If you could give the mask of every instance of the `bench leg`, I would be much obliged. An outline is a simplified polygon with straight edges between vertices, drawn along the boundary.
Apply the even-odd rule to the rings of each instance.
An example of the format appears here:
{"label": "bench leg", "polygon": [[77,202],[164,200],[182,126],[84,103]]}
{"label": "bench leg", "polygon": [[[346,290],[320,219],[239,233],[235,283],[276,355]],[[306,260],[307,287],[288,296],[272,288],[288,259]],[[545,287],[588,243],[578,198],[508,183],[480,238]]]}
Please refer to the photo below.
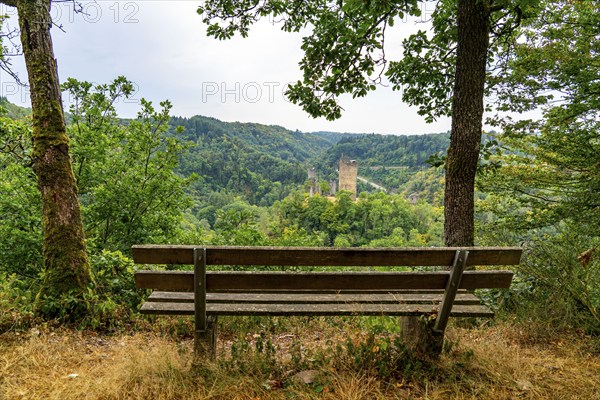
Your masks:
{"label": "bench leg", "polygon": [[206,329],[204,332],[199,331],[195,332],[194,345],[194,353],[196,359],[203,359],[207,358],[212,359],[216,359],[217,330],[217,316],[207,316]]}
{"label": "bench leg", "polygon": [[435,320],[431,320],[421,317],[401,317],[401,331],[403,342],[407,348],[415,357],[423,359],[437,359],[442,351],[443,345],[444,333],[434,330]]}

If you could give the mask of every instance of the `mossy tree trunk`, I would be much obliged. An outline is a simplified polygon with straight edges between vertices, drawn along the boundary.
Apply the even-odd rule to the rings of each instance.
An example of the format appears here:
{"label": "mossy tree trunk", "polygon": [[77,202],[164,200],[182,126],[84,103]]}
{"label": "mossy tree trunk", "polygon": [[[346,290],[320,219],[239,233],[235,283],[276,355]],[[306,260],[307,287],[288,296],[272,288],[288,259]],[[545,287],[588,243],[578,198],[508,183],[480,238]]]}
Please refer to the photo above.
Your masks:
{"label": "mossy tree trunk", "polygon": [[38,309],[49,314],[56,313],[60,311],[44,308],[45,297],[59,298],[65,295],[77,297],[91,280],[77,190],[72,168],[69,151],[69,142],[66,132],[56,61],[54,57],[50,28],[52,24],[50,14],[51,0],[17,0],[4,3],[17,7],[21,36],[22,47],[29,79],[33,118],[32,134],[33,138],[33,168],[37,178],[42,200],[44,237],[43,248],[45,273],[41,291],[38,297]]}
{"label": "mossy tree trunk", "polygon": [[[489,13],[489,0],[458,0],[457,23],[458,31],[456,69],[453,95],[451,141],[447,154],[444,205],[445,221],[444,231],[445,243],[448,247],[474,245],[474,191],[475,177],[479,155],[482,130],[482,122],[484,107],[484,91],[490,30]],[[433,327],[435,321],[416,317],[405,317],[402,321],[402,331],[406,345],[417,355],[434,358],[441,353],[443,345],[443,332],[434,332]]]}

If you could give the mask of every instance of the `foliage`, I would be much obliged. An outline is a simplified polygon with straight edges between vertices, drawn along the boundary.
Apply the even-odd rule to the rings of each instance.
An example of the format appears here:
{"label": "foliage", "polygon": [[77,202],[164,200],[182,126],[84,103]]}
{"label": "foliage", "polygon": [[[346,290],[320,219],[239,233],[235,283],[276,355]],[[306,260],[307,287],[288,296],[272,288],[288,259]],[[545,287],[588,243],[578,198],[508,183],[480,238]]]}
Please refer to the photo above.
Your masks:
{"label": "foliage", "polygon": [[299,64],[303,72],[303,80],[290,86],[287,94],[291,101],[302,106],[304,110],[314,117],[323,116],[329,119],[340,118],[342,109],[337,100],[341,94],[350,93],[354,97],[362,97],[375,88],[380,79],[386,62],[383,44],[386,31],[406,15],[419,15],[417,0],[404,0],[387,2],[375,1],[348,1],[344,2],[324,1],[271,1],[259,2],[249,0],[234,2],[223,0],[203,1],[198,10],[208,28],[206,33],[219,39],[228,39],[238,32],[244,37],[248,35],[249,27],[261,18],[269,16],[282,23],[282,30],[289,32],[299,32],[309,26],[311,33],[304,37],[302,47],[305,55]]}
{"label": "foliage", "polygon": [[[519,42],[503,52],[504,68],[493,76],[493,84],[497,87],[499,111],[515,113],[535,112],[536,118],[513,119],[501,113],[490,121],[503,130],[497,136],[499,147],[488,154],[490,165],[482,169],[479,181],[481,189],[494,193],[481,203],[488,213],[497,215],[491,221],[497,229],[511,232],[504,235],[528,244],[528,256],[522,264],[522,273],[531,285],[531,298],[543,305],[544,318],[556,318],[544,310],[574,310],[572,321],[583,315],[598,324],[598,274],[595,250],[598,246],[598,226],[600,222],[600,127],[598,120],[600,101],[597,90],[600,71],[596,36],[600,22],[598,2],[562,1],[542,1],[543,8],[537,19],[526,20],[521,30]],[[574,325],[587,325],[580,321],[574,321]]]}
{"label": "foliage", "polygon": [[534,238],[533,245],[526,258],[519,267],[522,271],[536,280],[537,288],[560,299],[565,302],[572,301],[575,305],[579,312],[589,315],[590,326],[600,327],[600,260],[598,253],[600,246],[600,237],[594,233],[590,235],[582,232],[579,227],[570,223],[559,224],[555,232],[543,233]]}
{"label": "foliage", "polygon": [[365,339],[359,335],[347,338],[343,345],[338,344],[335,353],[333,357],[334,363],[338,363],[338,369],[343,367],[369,375],[374,375],[382,378],[388,380],[392,378],[401,376],[407,379],[413,379],[415,373],[429,372],[424,367],[423,362],[413,357],[402,342],[402,339],[400,335],[377,337],[373,334],[369,334]]}
{"label": "foliage", "polygon": [[600,60],[598,42],[594,39],[600,22],[598,2],[581,1],[558,1],[547,3],[539,18],[524,27],[521,42],[507,62],[509,69],[507,73],[496,77],[500,93],[501,110],[520,113],[537,110],[541,118],[516,120],[500,115],[491,121],[504,130],[498,138],[506,150],[493,158],[500,167],[489,171],[484,182],[486,189],[510,194],[533,214],[528,219],[531,227],[547,225],[568,218],[583,223],[600,223],[600,126],[599,120],[600,98],[597,90],[600,73]]}
{"label": "foliage", "polygon": [[535,324],[553,332],[560,332],[577,330],[597,336],[600,323],[598,311],[600,307],[600,264],[598,255],[599,239],[595,232],[584,232],[579,226],[566,221],[553,226],[530,231],[527,236],[518,235],[523,241],[526,250],[513,279],[510,290],[490,290],[480,291],[479,295],[485,303],[505,316],[514,317],[516,323]]}
{"label": "foliage", "polygon": [[[456,64],[456,55],[458,35],[457,24],[457,2],[453,0],[443,0],[438,2],[431,16],[432,32],[420,30],[403,41],[403,57],[399,61],[390,61],[387,75],[396,90],[402,90],[403,100],[418,107],[418,113],[431,122],[442,116],[451,116],[451,100],[453,93]],[[503,0],[486,2],[491,37],[487,65],[488,75],[494,74],[496,70],[502,68],[504,59],[496,55],[511,49],[519,32],[518,28],[523,21],[533,20],[539,10],[539,0]],[[496,89],[494,80],[486,80],[486,93],[490,96]]]}
{"label": "foliage", "polygon": [[96,330],[114,330],[123,326],[131,321],[132,312],[138,309],[143,297],[142,293],[135,288],[134,277],[135,271],[133,261],[118,251],[115,252],[104,250],[98,254],[92,254],[91,259],[92,272],[94,277],[94,283],[84,298],[88,309],[85,319],[79,323],[80,328],[90,328]]}
{"label": "foliage", "polygon": [[[116,115],[115,102],[132,95],[133,85],[122,76],[109,84],[95,85],[70,78],[62,87],[68,91],[74,102],[70,109],[72,122],[69,126],[69,133],[72,140],[75,173],[78,184],[88,240],[94,250],[106,249],[128,251],[133,243],[162,242],[173,240],[183,211],[189,204],[183,190],[195,177],[183,178],[174,172],[181,154],[185,152],[186,146],[174,135],[168,135],[171,103],[166,101],[160,103],[161,109],[156,111],[151,102],[141,99],[137,118],[123,125]],[[181,133],[180,129],[174,133]]]}
{"label": "foliage", "polygon": [[[31,116],[31,109],[18,106],[9,102],[6,97],[0,96],[0,109],[4,109],[4,116],[11,119],[18,120],[27,117]],[[0,24],[2,22],[0,17]],[[0,58],[1,61],[1,55]]]}
{"label": "foliage", "polygon": [[26,329],[34,322],[33,304],[34,296],[33,292],[29,289],[27,289],[25,284],[17,279],[16,275],[8,275],[0,271],[0,334],[5,332]]}
{"label": "foliage", "polygon": [[[312,33],[303,38],[304,58],[299,62],[305,78],[290,87],[288,95],[293,102],[299,104],[312,116],[325,116],[329,119],[339,118],[342,110],[337,98],[344,93],[351,93],[353,97],[360,97],[375,89],[384,71],[396,90],[403,88],[403,99],[411,104],[419,106],[419,114],[426,115],[430,121],[442,115],[449,115],[454,76],[456,41],[456,1],[440,1],[432,16],[433,36],[422,30],[403,41],[404,53],[402,60],[389,62],[389,69],[385,71],[387,61],[384,46],[386,35],[392,34],[395,23],[408,15],[419,16],[420,12],[417,0],[389,2],[373,2],[351,1],[343,3],[309,1],[300,3],[288,1],[245,2],[206,1],[199,7],[198,12],[209,27],[208,34],[219,39],[228,39],[238,32],[244,37],[248,35],[249,27],[259,19],[268,15],[283,23],[282,29],[289,32],[297,32],[307,26],[313,27]],[[516,22],[509,11],[527,5],[533,1],[509,1],[494,10],[494,33],[499,36],[509,31]]]}
{"label": "foliage", "polygon": [[101,253],[92,255],[91,260],[95,279],[94,288],[95,293],[99,296],[109,296],[118,304],[122,304],[128,308],[135,309],[139,304],[141,300],[140,292],[135,289],[134,276],[135,270],[133,260],[125,256],[120,251],[112,252],[104,249]]}
{"label": "foliage", "polygon": [[310,197],[300,192],[296,192],[274,206],[279,212],[282,226],[296,226],[313,235],[326,235],[326,245],[332,245],[348,247],[369,245],[374,246],[401,246],[416,243],[429,246],[441,244],[441,211],[425,204],[412,205],[401,195],[387,195],[383,193],[370,194],[362,193],[356,202],[351,200],[350,193],[342,191],[337,194],[334,201],[317,195]]}
{"label": "foliage", "polygon": [[[129,325],[133,322],[133,312],[138,309],[143,297],[143,293],[135,288],[134,277],[135,271],[133,261],[118,251],[103,250],[99,254],[92,253],[90,257],[93,279],[82,295],[74,292],[67,292],[55,297],[48,297],[44,299],[42,312],[46,315],[54,315],[56,320],[60,322],[74,325],[80,329],[90,329],[98,331],[115,331]],[[24,314],[28,312],[28,305],[17,299],[14,306],[17,313]],[[13,286],[9,294],[16,297],[15,293],[27,293],[15,286],[17,282],[14,278],[4,284]],[[24,294],[19,297],[25,299]]]}
{"label": "foliage", "polygon": [[178,235],[178,241],[182,243],[200,243],[226,245],[313,246],[340,246],[344,247],[361,246],[434,246],[441,245],[442,230],[442,208],[433,207],[422,201],[412,205],[401,195],[388,195],[381,192],[373,194],[362,193],[357,201],[353,201],[349,192],[340,191],[335,198],[328,198],[317,195],[311,197],[301,191],[296,191],[269,208],[253,206],[239,199],[214,207],[215,219],[212,226],[189,215],[183,229]]}
{"label": "foliage", "polygon": [[214,242],[216,244],[228,245],[257,246],[266,244],[266,238],[262,231],[258,228],[258,214],[256,209],[238,203],[238,207],[232,206],[217,211],[217,219],[215,225],[215,229],[217,233]]}
{"label": "foliage", "polygon": [[[222,40],[230,38],[237,33],[244,37],[248,35],[250,26],[266,16],[278,21],[285,32],[300,32],[307,27],[312,29],[303,39],[302,49],[305,53],[299,64],[303,72],[303,79],[290,87],[287,93],[291,101],[300,105],[312,116],[324,116],[330,119],[339,118],[343,109],[338,102],[340,95],[347,93],[355,97],[361,97],[377,87],[384,73],[396,90],[402,89],[403,100],[419,108],[419,113],[431,121],[443,115],[449,115],[455,73],[457,32],[456,25],[457,2],[453,0],[438,1],[431,17],[432,27],[431,32],[420,30],[403,41],[403,57],[398,61],[386,59],[385,38],[396,33],[395,26],[408,16],[422,16],[418,0],[380,1],[354,1],[340,2],[311,0],[302,2],[273,0],[261,2],[249,0],[234,3],[224,0],[207,0],[197,8],[208,28],[208,35]],[[494,57],[501,44],[512,43],[516,35],[515,31],[522,20],[534,17],[539,0],[501,0],[487,3],[492,40],[489,61],[490,66],[500,61]]]}
{"label": "foliage", "polygon": [[402,194],[403,194],[412,201],[423,202],[438,207],[443,207],[445,177],[443,167],[439,166],[425,169],[421,169],[413,173],[402,187]]}
{"label": "foliage", "polygon": [[0,117],[0,213],[1,217],[0,226],[0,273],[17,274],[20,278],[27,277],[31,279],[37,279],[42,267],[42,239],[41,222],[42,216],[40,195],[36,185],[36,179],[31,167],[31,133],[30,126],[27,122],[17,121],[4,117]]}
{"label": "foliage", "polygon": [[[142,109],[136,119],[124,124],[117,118],[114,104],[118,99],[131,93],[133,85],[121,77],[110,84],[94,86],[70,78],[64,86],[71,94],[75,102],[71,110],[72,123],[69,128],[71,134],[75,173],[80,188],[79,195],[83,207],[85,227],[92,252],[94,282],[90,283],[82,295],[76,291],[64,291],[58,296],[41,295],[40,312],[63,321],[79,323],[86,326],[112,328],[137,305],[138,295],[133,292],[133,269],[119,253],[109,253],[107,249],[129,251],[132,243],[174,240],[184,209],[189,204],[182,191],[192,178],[185,179],[175,174],[174,170],[184,146],[177,138],[167,137],[170,103],[161,103],[162,110],[156,111],[149,102],[142,100]],[[0,149],[0,207],[3,217],[0,223],[1,242],[0,273],[16,274],[26,288],[38,289],[42,264],[41,203],[36,178],[32,170],[31,129],[28,123],[2,117],[0,121],[1,136]]]}
{"label": "foliage", "polygon": [[242,334],[238,332],[238,337],[233,342],[231,346],[231,358],[221,362],[221,367],[231,371],[241,371],[242,373],[254,376],[262,376],[267,378],[274,373],[277,365],[277,361],[275,357],[276,350],[270,339],[266,338],[262,335],[256,334],[253,347],[249,342]]}

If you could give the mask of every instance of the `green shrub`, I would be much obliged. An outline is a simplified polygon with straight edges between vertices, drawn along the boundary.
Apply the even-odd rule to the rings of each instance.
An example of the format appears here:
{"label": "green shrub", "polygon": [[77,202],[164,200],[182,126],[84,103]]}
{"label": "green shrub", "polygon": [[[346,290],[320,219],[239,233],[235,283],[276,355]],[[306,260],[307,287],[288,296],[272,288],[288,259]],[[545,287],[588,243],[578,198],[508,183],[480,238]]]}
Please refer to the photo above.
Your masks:
{"label": "green shrub", "polygon": [[38,311],[45,315],[53,315],[60,323],[75,324],[81,329],[89,329],[113,331],[119,329],[132,322],[133,310],[137,309],[143,298],[143,293],[135,289],[134,276],[135,271],[133,261],[125,256],[119,251],[112,251],[104,250],[98,254],[91,254],[90,261],[94,281],[82,293],[70,292],[61,294],[59,298],[49,298],[37,299]]}
{"label": "green shrub", "polygon": [[270,339],[264,334],[257,334],[251,337],[252,341],[245,335],[240,333],[236,339],[232,341],[231,350],[231,357],[220,360],[220,365],[225,368],[232,371],[241,372],[244,374],[254,376],[263,376],[266,378],[271,374],[275,373],[278,365],[275,357],[276,349]]}
{"label": "green shrub", "polygon": [[135,289],[134,277],[135,270],[133,261],[118,251],[103,250],[98,254],[92,254],[90,258],[94,282],[87,292],[83,294],[83,299],[87,309],[86,317],[81,321],[80,326],[85,328],[114,330],[131,321],[132,312],[137,309],[143,299],[143,293]]}
{"label": "green shrub", "polygon": [[119,251],[112,251],[104,250],[99,254],[95,254],[91,255],[91,265],[95,283],[94,290],[98,296],[109,297],[117,303],[132,309],[138,307],[142,300],[142,296],[140,291],[136,290],[134,278],[135,272],[135,268],[133,260],[125,256]]}
{"label": "green shrub", "polygon": [[16,275],[8,275],[0,273],[0,333],[18,330],[24,330],[31,326],[34,320],[34,316],[32,307],[33,301],[33,295],[31,290],[25,289],[23,283],[16,278]]}
{"label": "green shrub", "polygon": [[555,332],[562,330],[578,330],[593,334],[600,334],[600,238],[596,228],[564,222],[556,226],[544,228],[533,232],[524,245],[525,250],[520,265],[516,267],[515,279],[509,290],[497,290],[483,291],[479,294],[487,304],[500,311],[516,315],[517,320],[532,326],[536,325]]}
{"label": "green shrub", "polygon": [[407,379],[418,378],[421,374],[430,374],[432,365],[427,365],[422,361],[412,356],[410,352],[403,343],[400,335],[378,336],[370,334],[365,337],[348,338],[345,343],[337,345],[332,360],[337,370],[351,370],[370,375],[375,375],[385,380],[401,376]]}

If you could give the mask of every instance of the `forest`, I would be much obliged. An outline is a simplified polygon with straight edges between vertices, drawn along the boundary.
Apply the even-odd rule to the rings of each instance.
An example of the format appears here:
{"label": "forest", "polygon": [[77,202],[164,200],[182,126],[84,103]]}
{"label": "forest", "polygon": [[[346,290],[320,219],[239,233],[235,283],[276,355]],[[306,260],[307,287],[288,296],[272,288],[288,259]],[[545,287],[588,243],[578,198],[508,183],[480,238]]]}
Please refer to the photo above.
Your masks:
{"label": "forest", "polygon": [[[452,132],[397,136],[368,133],[306,132],[256,123],[224,122],[208,116],[172,116],[172,102],[139,100],[136,118],[124,118],[116,105],[134,95],[135,84],[123,75],[101,84],[68,77],[56,91],[72,100],[69,108],[53,107],[53,90],[32,92],[32,108],[22,108],[0,97],[0,362],[0,398],[245,398],[491,398],[571,399],[600,397],[600,95],[600,8],[595,2],[535,0],[484,1],[438,1],[430,34],[418,33],[405,40],[403,59],[390,62],[384,71],[393,85],[403,85],[403,100],[416,106],[425,120],[449,114],[453,119]],[[137,312],[149,293],[135,288],[131,246],[138,244],[180,244],[245,246],[390,247],[520,246],[524,252],[510,288],[477,290],[478,299],[497,313],[494,321],[474,318],[452,323],[441,359],[430,362],[412,358],[399,338],[399,323],[393,317],[227,317],[219,321],[224,347],[218,360],[200,370],[191,367],[193,326],[188,317],[146,318]],[[317,28],[303,44],[305,80],[289,87],[288,98],[313,116],[339,117],[337,97],[346,92],[358,98],[375,89],[370,80],[386,24],[412,10],[408,2],[342,2],[345,6],[321,8],[321,2],[252,2],[204,1],[199,10],[211,36],[224,40],[269,14],[281,19],[287,32],[297,32],[305,23]],[[458,97],[473,97],[473,87],[459,87],[462,67],[455,51],[460,42],[459,23],[463,3],[487,4],[488,39],[481,81],[481,117]],[[358,175],[387,189],[385,193],[359,181],[356,197],[345,190],[329,195],[342,155],[359,161]],[[315,168],[322,194],[309,195],[308,168]],[[21,19],[33,11],[21,1],[0,3],[17,7]],[[24,48],[25,62],[40,63],[35,48]],[[456,198],[473,209],[470,213],[453,205]],[[292,378],[307,371],[313,375],[302,382]],[[472,174],[471,192],[456,189],[467,185]],[[70,210],[68,224],[62,206]]]}

